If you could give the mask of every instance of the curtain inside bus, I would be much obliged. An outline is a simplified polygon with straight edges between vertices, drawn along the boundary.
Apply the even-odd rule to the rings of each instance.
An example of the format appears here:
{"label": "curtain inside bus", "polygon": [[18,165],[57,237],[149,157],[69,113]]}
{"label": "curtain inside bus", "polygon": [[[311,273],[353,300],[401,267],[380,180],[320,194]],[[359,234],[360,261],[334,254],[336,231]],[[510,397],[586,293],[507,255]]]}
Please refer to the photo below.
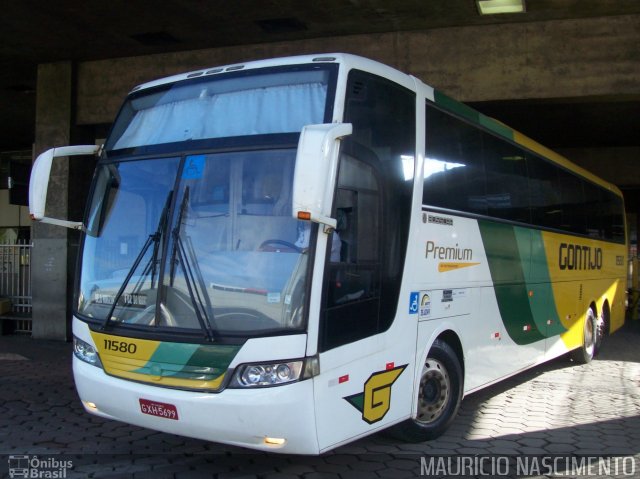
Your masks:
{"label": "curtain inside bus", "polygon": [[282,85],[214,94],[210,93],[206,83],[201,85],[196,97],[159,104],[137,111],[129,125],[116,143],[114,149],[192,140],[250,135],[299,132],[305,124],[321,123],[324,117],[327,88],[327,83],[307,83],[303,84]]}

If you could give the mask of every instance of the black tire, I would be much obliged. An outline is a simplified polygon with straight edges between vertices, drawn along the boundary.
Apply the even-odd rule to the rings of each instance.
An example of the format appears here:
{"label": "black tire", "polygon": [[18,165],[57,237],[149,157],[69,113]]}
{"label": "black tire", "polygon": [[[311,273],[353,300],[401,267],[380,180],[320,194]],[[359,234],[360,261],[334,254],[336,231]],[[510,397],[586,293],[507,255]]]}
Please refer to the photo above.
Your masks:
{"label": "black tire", "polygon": [[463,387],[463,376],[460,361],[452,348],[444,341],[436,340],[433,345],[424,364],[419,384],[418,413],[416,418],[411,418],[392,427],[389,432],[395,437],[408,442],[421,442],[434,439],[443,434],[455,417],[461,403]]}
{"label": "black tire", "polygon": [[571,358],[576,362],[580,364],[588,364],[593,358],[595,356],[598,331],[598,326],[595,311],[590,307],[587,311],[583,327],[583,339],[582,346],[576,349],[571,352]]}

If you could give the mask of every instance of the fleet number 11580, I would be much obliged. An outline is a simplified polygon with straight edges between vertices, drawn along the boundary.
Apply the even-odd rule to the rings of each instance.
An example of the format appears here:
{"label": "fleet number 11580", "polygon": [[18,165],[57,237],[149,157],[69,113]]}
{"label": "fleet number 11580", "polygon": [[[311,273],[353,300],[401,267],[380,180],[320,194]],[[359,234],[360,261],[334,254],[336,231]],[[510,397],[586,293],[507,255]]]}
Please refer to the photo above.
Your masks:
{"label": "fleet number 11580", "polygon": [[117,352],[132,354],[135,354],[137,350],[137,346],[135,343],[131,343],[123,341],[114,340],[108,339],[104,339],[104,348],[107,350]]}

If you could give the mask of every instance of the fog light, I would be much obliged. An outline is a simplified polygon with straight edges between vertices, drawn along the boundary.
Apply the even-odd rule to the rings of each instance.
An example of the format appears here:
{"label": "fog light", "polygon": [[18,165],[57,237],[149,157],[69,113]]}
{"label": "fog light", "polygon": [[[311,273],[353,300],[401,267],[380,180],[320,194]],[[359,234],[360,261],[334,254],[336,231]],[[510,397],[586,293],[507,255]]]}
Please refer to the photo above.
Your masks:
{"label": "fog light", "polygon": [[281,438],[264,437],[264,442],[266,445],[273,446],[281,446],[285,444],[287,439]]}
{"label": "fog light", "polygon": [[95,403],[87,401],[82,401],[85,407],[92,410],[97,411],[98,408],[97,407]]}

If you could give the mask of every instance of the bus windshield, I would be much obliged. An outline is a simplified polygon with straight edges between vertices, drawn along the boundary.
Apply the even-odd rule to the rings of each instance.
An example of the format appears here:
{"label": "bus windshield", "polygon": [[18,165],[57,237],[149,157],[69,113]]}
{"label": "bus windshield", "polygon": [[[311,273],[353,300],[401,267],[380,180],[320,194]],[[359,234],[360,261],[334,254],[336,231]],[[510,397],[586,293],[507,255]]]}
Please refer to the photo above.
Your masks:
{"label": "bus windshield", "polygon": [[[296,152],[291,137],[299,133],[304,125],[330,122],[338,65],[303,64],[217,73],[199,73],[190,78],[139,90],[128,97],[105,144],[106,155],[98,166],[86,221],[76,313],[82,318],[110,327],[196,332],[200,330],[208,340],[220,335],[252,336],[304,329],[309,225],[292,218],[291,193]],[[231,149],[226,138],[233,138]]]}
{"label": "bus windshield", "polygon": [[275,149],[243,152],[206,153],[106,163],[99,166],[88,216],[82,257],[78,314],[109,324],[202,330],[209,338],[220,334],[251,335],[303,327],[308,244],[303,243],[309,223],[297,221],[291,215],[291,196],[295,149]]}

